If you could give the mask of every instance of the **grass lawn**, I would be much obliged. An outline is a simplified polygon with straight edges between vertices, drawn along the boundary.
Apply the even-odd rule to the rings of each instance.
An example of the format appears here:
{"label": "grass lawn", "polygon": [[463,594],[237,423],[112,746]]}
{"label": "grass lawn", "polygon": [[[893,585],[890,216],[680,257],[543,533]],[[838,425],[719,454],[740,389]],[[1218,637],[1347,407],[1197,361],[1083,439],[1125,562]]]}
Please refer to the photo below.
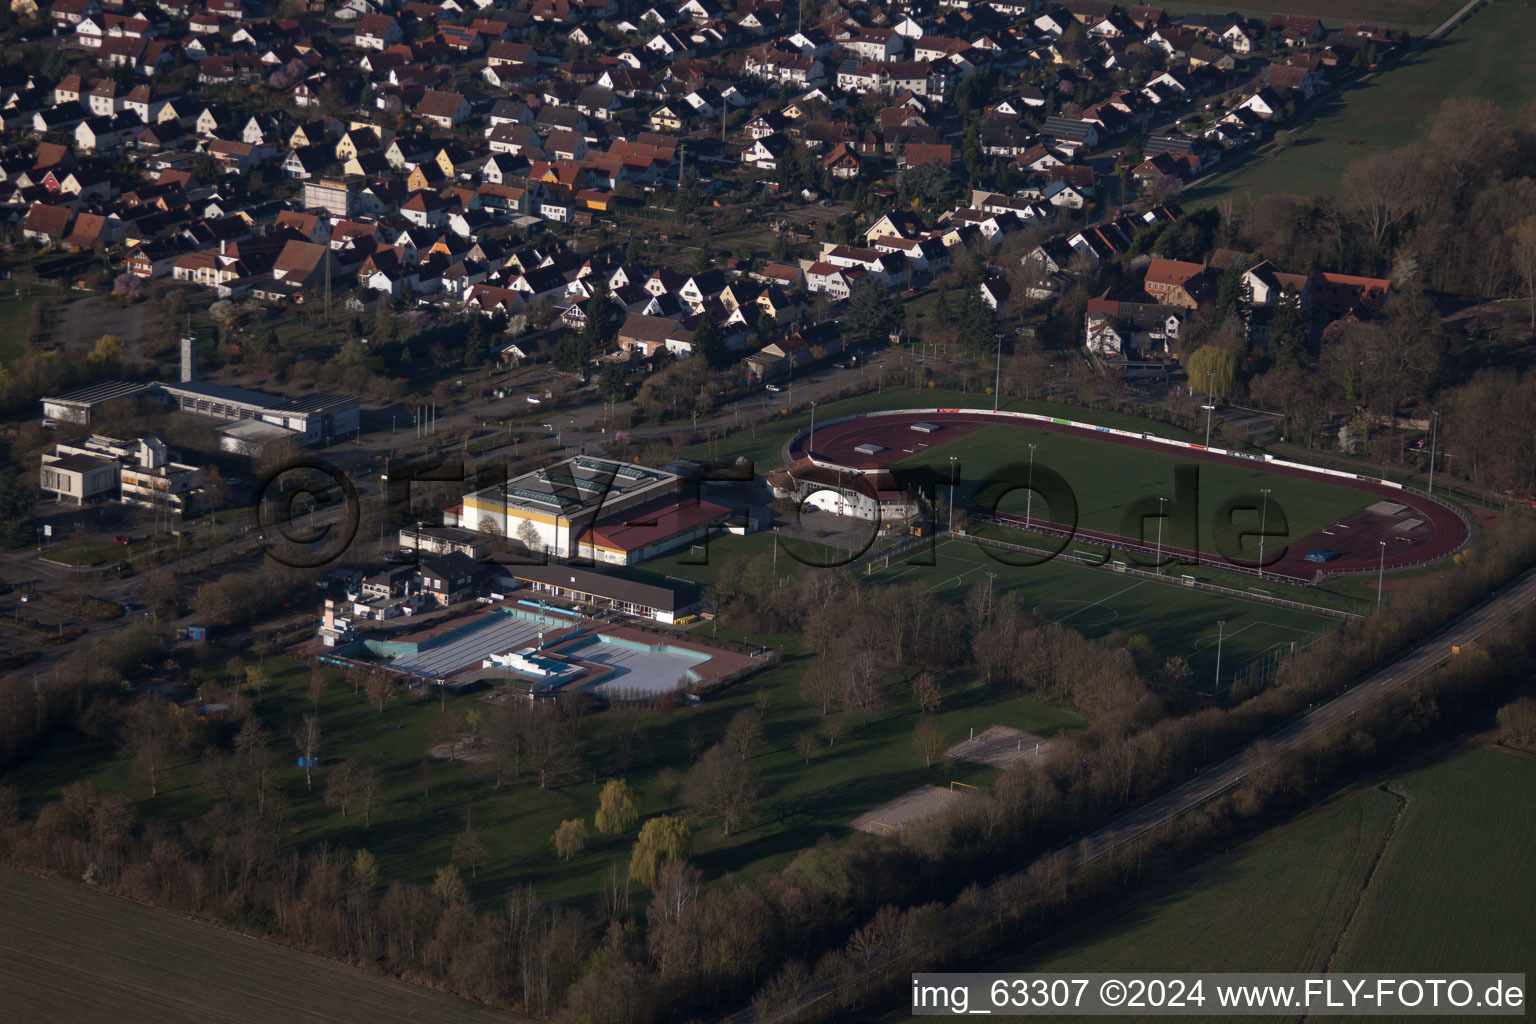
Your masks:
{"label": "grass lawn", "polygon": [[[791,656],[752,680],[671,715],[642,714],[629,770],[620,765],[614,714],[590,716],[581,721],[582,777],[572,784],[543,790],[530,778],[497,791],[462,762],[433,761],[430,799],[419,779],[429,729],[440,713],[437,700],[402,697],[379,713],[338,679],[321,701],[322,766],[309,793],[289,738],[310,706],[305,694],[309,670],[288,658],[268,657],[264,664],[275,680],[257,705],[279,764],[278,786],[287,804],[287,830],[296,846],[368,847],[380,860],[385,877],[426,882],[448,859],[469,810],[491,854],[481,876],[465,879],[475,897],[494,904],[512,884],[533,883],[545,899],[591,901],[603,889],[612,862],[626,870],[635,829],[616,839],[592,835],[585,850],[567,863],[556,857],[550,837],[561,820],[594,815],[601,782],[623,774],[638,791],[642,818],[680,808],[651,785],[661,768],[687,769],[690,734],[700,750],[721,739],[732,715],[751,705],[760,687],[772,696],[763,745],[754,761],[765,781],[762,810],[755,825],[725,838],[715,826],[699,829],[693,859],[709,876],[779,865],[826,834],[842,835],[855,816],[924,782],[988,784],[998,770],[961,763],[952,773],[927,768],[909,740],[917,719],[902,679],[890,680],[891,706],[865,724],[855,720],[831,748],[824,744],[808,769],[793,749],[798,734],[819,729],[820,717],[796,692],[806,659]],[[81,736],[55,744],[44,754],[4,774],[3,783],[19,788],[27,815],[71,781],[89,778],[99,791],[131,794],[143,819],[193,820],[212,806],[190,755],[176,766],[153,799],[108,741]],[[1025,695],[986,688],[967,679],[951,679],[939,717],[957,740],[970,729],[1002,724],[1043,735],[1085,727],[1083,716]],[[383,785],[368,829],[356,809],[346,818],[322,801],[326,767],[345,759],[366,759],[379,767]],[[217,677],[232,651],[213,648],[204,670]],[[485,707],[470,696],[449,701],[449,707]]]}
{"label": "grass lawn", "polygon": [[10,288],[0,292],[0,365],[6,365],[26,353],[28,329],[32,310],[38,298],[36,290],[30,295],[23,295],[14,284]]}
{"label": "grass lawn", "polygon": [[[1276,531],[1287,530],[1290,539],[1304,538],[1377,500],[1361,491],[1319,479],[1278,475],[1235,463],[1193,460],[1177,451],[1159,451],[1044,430],[1023,423],[985,426],[928,449],[897,465],[909,468],[932,467],[942,476],[949,457],[959,457],[957,504],[979,499],[981,506],[1024,516],[1027,493],[1022,487],[996,502],[996,489],[986,487],[987,478],[1006,466],[1027,464],[1029,444],[1036,444],[1035,470],[1055,470],[1075,493],[1079,528],[1155,543],[1157,520],[1126,526],[1124,516],[1134,506],[1156,508],[1156,497],[1169,498],[1163,540],[1167,545],[1211,553],[1234,554],[1217,545],[1214,527],[1220,507],[1228,500],[1271,488],[1265,522],[1271,545],[1287,542]],[[1198,510],[1176,511],[1174,468],[1181,465],[1198,466]],[[1054,510],[1037,494],[1029,510],[1035,516],[1066,522],[1067,510]],[[1248,537],[1242,555],[1256,558],[1258,539]],[[1247,529],[1258,530],[1259,514],[1237,519]]]}
{"label": "grass lawn", "polygon": [[1536,757],[1490,748],[1469,750],[1395,780],[1391,787],[1407,795],[1407,807],[1340,950],[1334,969],[1341,971],[1514,971],[1526,969],[1536,956],[1536,917],[1532,913],[1531,885],[1536,866]]}
{"label": "grass lawn", "polygon": [[[1208,205],[1225,195],[1292,193],[1311,196],[1332,193],[1346,165],[1373,152],[1406,144],[1416,138],[1443,99],[1462,96],[1487,97],[1514,113],[1536,94],[1536,75],[1520,71],[1536,48],[1536,22],[1527,6],[1513,0],[1498,0],[1477,9],[1443,39],[1431,43],[1402,62],[1324,99],[1313,122],[1300,131],[1298,142],[1279,154],[1269,153],[1184,192],[1179,199],[1188,209]],[[1325,0],[1315,0],[1313,7],[1326,6]]]}
{"label": "grass lawn", "polygon": [[1172,580],[1163,582],[1057,560],[1031,566],[1007,565],[988,556],[993,553],[1012,558],[1012,552],[995,552],[961,539],[939,541],[933,567],[895,561],[863,577],[871,584],[925,582],[947,600],[962,601],[971,586],[993,573],[999,591],[1017,591],[1025,607],[1044,620],[1060,622],[1092,638],[1118,631],[1127,635],[1144,634],[1160,656],[1183,655],[1193,671],[1192,688],[1208,692],[1215,679],[1218,635],[1221,641],[1221,681],[1226,686],[1252,661],[1278,649],[1288,651],[1293,641],[1302,645],[1338,625],[1335,618],[1192,589]]}
{"label": "grass lawn", "polygon": [[[678,457],[732,461],[742,456],[754,462],[759,474],[782,465],[782,446],[793,434],[810,426],[811,414],[809,408],[792,413],[785,413],[769,423],[741,430],[715,442],[705,442],[682,449]],[[919,408],[992,408],[992,397],[982,392],[963,392],[951,390],[887,386],[883,390],[818,404],[816,411],[817,424],[861,413]],[[1032,412],[1098,425],[1143,431],[1178,440],[1195,440],[1195,435],[1182,428],[1116,412],[1087,409],[1058,403],[1021,399],[1005,399],[999,404],[1003,410]],[[788,401],[788,391],[779,396]]]}
{"label": "grass lawn", "polygon": [[1159,5],[1173,14],[1194,13],[1224,13],[1234,10],[1243,15],[1267,21],[1274,13],[1285,13],[1322,18],[1327,30],[1339,29],[1348,22],[1362,22],[1421,34],[1435,28],[1459,9],[1464,0],[1326,0],[1246,0],[1243,6],[1234,8],[1214,0],[1173,0]]}

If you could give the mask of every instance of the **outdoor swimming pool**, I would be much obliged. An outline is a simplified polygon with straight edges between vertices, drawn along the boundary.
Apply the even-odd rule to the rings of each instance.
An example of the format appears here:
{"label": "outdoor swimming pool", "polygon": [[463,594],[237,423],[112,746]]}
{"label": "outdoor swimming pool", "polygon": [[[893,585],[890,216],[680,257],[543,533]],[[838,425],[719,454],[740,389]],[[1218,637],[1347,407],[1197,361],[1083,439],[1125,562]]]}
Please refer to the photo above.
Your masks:
{"label": "outdoor swimming pool", "polygon": [[605,666],[613,673],[595,688],[614,696],[627,692],[642,695],[657,695],[697,680],[692,668],[711,659],[707,654],[665,644],[644,644],[603,634],[589,634],[559,648],[558,653]]}

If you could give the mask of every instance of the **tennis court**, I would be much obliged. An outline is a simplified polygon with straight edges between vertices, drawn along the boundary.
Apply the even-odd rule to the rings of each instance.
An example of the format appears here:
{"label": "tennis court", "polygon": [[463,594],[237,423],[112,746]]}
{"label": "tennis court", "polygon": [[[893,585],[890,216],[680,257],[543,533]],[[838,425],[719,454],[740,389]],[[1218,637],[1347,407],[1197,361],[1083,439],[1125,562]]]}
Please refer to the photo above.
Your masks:
{"label": "tennis court", "polygon": [[1304,646],[1339,624],[1337,618],[1185,586],[1173,575],[1166,582],[1105,568],[1092,568],[1057,559],[1038,565],[1010,565],[991,556],[998,555],[1017,562],[1028,558],[959,539],[939,540],[934,550],[934,565],[915,565],[911,559],[927,557],[925,547],[886,567],[878,564],[860,578],[870,585],[920,584],[947,600],[960,602],[977,582],[1020,595],[1024,607],[1040,619],[1068,626],[1092,638],[1118,631],[1126,635],[1144,634],[1160,656],[1184,656],[1193,673],[1192,688],[1208,692],[1216,683],[1218,644],[1221,652],[1220,684],[1224,687],[1251,662]]}

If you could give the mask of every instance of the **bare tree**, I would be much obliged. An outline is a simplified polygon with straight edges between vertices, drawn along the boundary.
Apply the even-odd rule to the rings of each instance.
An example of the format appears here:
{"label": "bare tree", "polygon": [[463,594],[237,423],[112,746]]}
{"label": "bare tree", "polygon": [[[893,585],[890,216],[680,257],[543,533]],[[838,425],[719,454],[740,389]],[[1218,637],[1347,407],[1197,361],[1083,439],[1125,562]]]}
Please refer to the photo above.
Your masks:
{"label": "bare tree", "polygon": [[359,782],[357,766],[351,760],[343,762],[328,772],[324,800],[327,805],[338,807],[344,818],[348,816],[350,807],[358,798]]}
{"label": "bare tree", "polygon": [[362,804],[365,820],[365,827],[371,827],[371,813],[373,805],[380,789],[380,777],[377,768],[372,765],[366,765],[357,774],[358,796]]}
{"label": "bare tree", "polygon": [[135,701],[123,715],[121,741],[122,750],[131,760],[137,773],[149,784],[151,797],[157,795],[160,782],[179,744],[180,738],[175,708],[167,700],[157,697],[146,697]]}
{"label": "bare tree", "polygon": [[316,667],[311,671],[307,694],[316,712],[318,711],[318,705],[328,688],[330,680],[328,672],[322,668]]}
{"label": "bare tree", "polygon": [[294,737],[295,744],[304,762],[307,790],[312,792],[312,763],[318,756],[321,740],[321,730],[317,714],[308,714],[303,717],[302,723]]}
{"label": "bare tree", "polygon": [[845,713],[825,716],[822,721],[821,726],[822,733],[827,737],[829,747],[834,746],[837,739],[845,733],[847,728],[847,717]]}
{"label": "bare tree", "polygon": [[380,670],[374,670],[368,674],[365,684],[367,699],[376,707],[379,714],[383,712],[385,705],[396,696],[396,685],[393,679],[387,672]]}
{"label": "bare tree", "polygon": [[265,813],[268,795],[271,790],[275,766],[274,757],[265,731],[256,715],[252,714],[247,717],[236,737],[235,746],[236,759],[243,774],[248,789],[255,794],[259,813]]}
{"label": "bare tree", "polygon": [[1510,233],[1510,251],[1512,263],[1526,290],[1529,306],[1529,330],[1536,335],[1536,215],[1524,218]]}
{"label": "bare tree", "polygon": [[926,767],[932,767],[933,761],[944,753],[949,744],[949,738],[946,730],[937,718],[931,715],[922,715],[919,719],[914,729],[912,740],[914,748],[924,757]]}
{"label": "bare tree", "polygon": [[846,662],[843,679],[843,699],[846,706],[859,711],[866,725],[872,712],[885,705],[887,697],[878,658],[872,650],[865,648],[856,651]]}
{"label": "bare tree", "polygon": [[538,773],[541,789],[568,780],[579,768],[579,761],[574,741],[569,730],[562,726],[550,709],[536,707],[527,719],[525,733],[527,758],[531,767]]}
{"label": "bare tree", "polygon": [[939,683],[933,673],[925,671],[920,673],[912,680],[912,694],[915,705],[925,714],[931,714],[936,711],[942,700],[942,691]]}
{"label": "bare tree", "polygon": [[718,744],[708,749],[690,771],[684,785],[683,798],[691,811],[700,817],[720,817],[725,835],[729,836],[733,825],[752,812],[760,796],[761,785],[759,775],[749,763],[744,764],[726,745]]}
{"label": "bare tree", "polygon": [[744,762],[749,759],[754,749],[761,744],[763,737],[763,725],[761,713],[754,707],[743,709],[735,714],[728,725],[723,742],[725,747],[735,759]]}
{"label": "bare tree", "polygon": [[843,666],[832,656],[819,656],[813,659],[802,675],[799,688],[800,695],[810,704],[819,707],[823,715],[829,714],[832,702],[842,696],[843,684]]}
{"label": "bare tree", "polygon": [[478,865],[486,860],[488,852],[480,834],[466,816],[466,829],[455,838],[452,854],[453,863],[470,867],[473,877],[477,877]]}
{"label": "bare tree", "polygon": [[808,767],[809,761],[820,751],[820,743],[815,734],[811,732],[802,732],[795,739],[795,751],[801,756]]}

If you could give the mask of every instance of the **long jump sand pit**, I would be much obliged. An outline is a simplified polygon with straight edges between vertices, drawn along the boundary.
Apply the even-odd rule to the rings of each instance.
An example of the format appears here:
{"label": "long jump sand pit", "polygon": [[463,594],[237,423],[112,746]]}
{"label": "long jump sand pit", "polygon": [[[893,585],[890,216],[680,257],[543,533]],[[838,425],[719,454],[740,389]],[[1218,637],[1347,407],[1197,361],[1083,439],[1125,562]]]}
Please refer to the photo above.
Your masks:
{"label": "long jump sand pit", "polygon": [[886,834],[898,831],[907,824],[940,813],[961,798],[961,794],[952,790],[931,785],[923,785],[861,815],[850,824],[852,828],[874,834]]}
{"label": "long jump sand pit", "polygon": [[994,767],[1005,768],[1019,761],[1044,755],[1048,750],[1051,741],[1040,736],[1003,725],[995,725],[947,750],[947,754],[955,758]]}

